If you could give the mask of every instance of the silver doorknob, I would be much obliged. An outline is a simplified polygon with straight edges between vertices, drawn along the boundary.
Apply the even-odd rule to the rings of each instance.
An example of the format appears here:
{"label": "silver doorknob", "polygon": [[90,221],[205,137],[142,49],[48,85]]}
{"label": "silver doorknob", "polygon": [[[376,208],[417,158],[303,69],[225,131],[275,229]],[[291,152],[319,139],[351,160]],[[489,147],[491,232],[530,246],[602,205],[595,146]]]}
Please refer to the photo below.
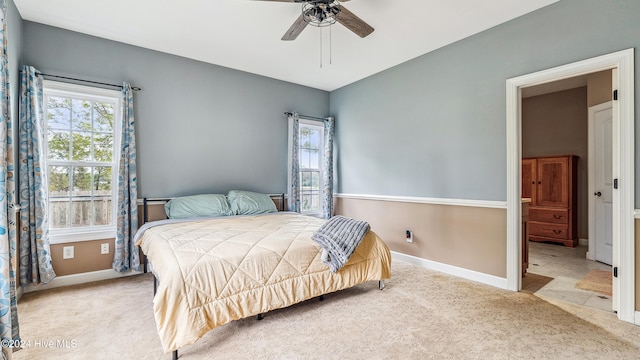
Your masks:
{"label": "silver doorknob", "polygon": [[594,195],[598,197],[601,197],[602,193],[598,191],[599,192],[595,192]]}

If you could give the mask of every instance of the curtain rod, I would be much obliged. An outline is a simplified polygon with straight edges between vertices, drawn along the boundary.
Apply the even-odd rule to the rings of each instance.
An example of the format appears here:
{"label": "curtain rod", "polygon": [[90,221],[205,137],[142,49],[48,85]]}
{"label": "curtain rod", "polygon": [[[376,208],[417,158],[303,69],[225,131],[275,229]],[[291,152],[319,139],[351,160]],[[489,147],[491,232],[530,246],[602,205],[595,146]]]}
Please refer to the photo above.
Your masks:
{"label": "curtain rod", "polygon": [[[321,118],[309,116],[303,115],[298,114],[299,117],[302,118],[310,120],[320,121],[324,121],[328,119],[326,118]],[[294,114],[290,112],[288,112],[283,113],[287,116],[291,116]]]}
{"label": "curtain rod", "polygon": [[[74,78],[57,75],[46,74],[41,72],[36,73],[45,77],[57,78],[75,81],[81,82],[101,85],[115,87],[122,89],[123,87],[122,85],[118,85],[114,84],[100,82],[88,80]],[[132,86],[132,90],[137,91],[143,90],[139,87],[136,87]],[[22,73],[22,70],[20,70],[20,73]]]}

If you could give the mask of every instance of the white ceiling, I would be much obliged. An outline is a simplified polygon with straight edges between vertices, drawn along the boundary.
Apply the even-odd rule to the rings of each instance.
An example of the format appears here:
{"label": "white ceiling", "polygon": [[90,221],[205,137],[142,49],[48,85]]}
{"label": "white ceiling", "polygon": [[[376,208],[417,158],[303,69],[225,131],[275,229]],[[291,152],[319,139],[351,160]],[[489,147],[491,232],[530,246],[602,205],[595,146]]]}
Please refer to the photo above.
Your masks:
{"label": "white ceiling", "polygon": [[[331,44],[328,28],[322,29],[322,47],[318,28],[308,26],[296,40],[287,42],[279,40],[300,13],[302,5],[294,3],[248,0],[189,0],[173,1],[151,0],[14,0],[23,19],[185,57],[329,91],[333,90],[494,26],[558,1],[554,0],[355,0],[342,4],[376,29],[363,40],[339,24],[331,26]],[[320,68],[321,50],[323,66]]]}

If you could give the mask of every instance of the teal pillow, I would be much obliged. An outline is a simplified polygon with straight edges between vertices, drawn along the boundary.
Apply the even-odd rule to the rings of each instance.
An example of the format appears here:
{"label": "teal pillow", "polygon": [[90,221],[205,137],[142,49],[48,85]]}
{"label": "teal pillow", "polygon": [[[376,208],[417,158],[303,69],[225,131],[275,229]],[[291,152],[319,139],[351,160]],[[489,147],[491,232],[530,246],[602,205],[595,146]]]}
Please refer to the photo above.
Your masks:
{"label": "teal pillow", "polygon": [[232,210],[235,214],[240,215],[274,213],[278,211],[270,196],[264,194],[240,190],[231,190],[227,195],[228,200]]}
{"label": "teal pillow", "polygon": [[233,215],[233,212],[229,206],[225,195],[221,194],[201,194],[174,198],[165,204],[165,211],[169,219],[177,219],[199,217],[213,217]]}

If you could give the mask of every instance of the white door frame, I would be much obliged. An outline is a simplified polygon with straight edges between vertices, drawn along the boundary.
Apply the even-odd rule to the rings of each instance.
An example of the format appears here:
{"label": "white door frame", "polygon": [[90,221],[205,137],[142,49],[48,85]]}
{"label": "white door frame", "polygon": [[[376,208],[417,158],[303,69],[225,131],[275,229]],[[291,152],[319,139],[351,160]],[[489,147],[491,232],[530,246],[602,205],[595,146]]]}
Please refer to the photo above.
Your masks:
{"label": "white door frame", "polygon": [[506,126],[507,148],[507,289],[519,292],[521,288],[521,174],[522,140],[521,89],[527,87],[614,68],[613,77],[614,90],[618,90],[618,100],[613,103],[613,173],[619,184],[618,190],[614,190],[613,199],[614,203],[613,216],[614,267],[618,267],[618,278],[614,278],[614,288],[619,289],[617,312],[619,320],[634,323],[635,311],[635,260],[634,203],[635,199],[634,160],[634,100],[634,48],[621,51],[517,77],[506,80]]}

